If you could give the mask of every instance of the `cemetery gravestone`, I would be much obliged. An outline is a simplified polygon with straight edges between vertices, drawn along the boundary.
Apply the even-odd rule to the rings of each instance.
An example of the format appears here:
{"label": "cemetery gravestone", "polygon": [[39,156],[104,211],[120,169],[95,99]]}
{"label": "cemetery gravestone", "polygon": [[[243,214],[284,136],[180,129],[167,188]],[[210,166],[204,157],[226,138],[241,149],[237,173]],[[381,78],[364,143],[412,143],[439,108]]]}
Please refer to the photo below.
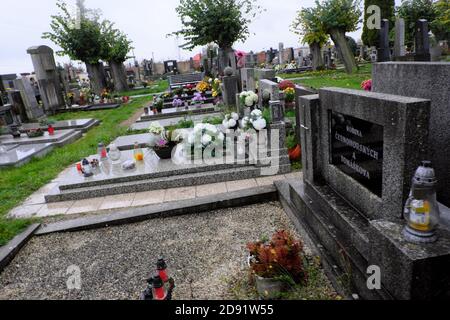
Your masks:
{"label": "cemetery gravestone", "polygon": [[[303,182],[289,182],[291,203],[295,210],[295,216],[321,245],[322,261],[333,270],[332,274],[339,275],[351,270],[348,285],[351,291],[358,293],[363,299],[430,299],[438,293],[443,297],[449,292],[450,282],[446,276],[450,261],[450,237],[447,231],[442,231],[442,237],[436,245],[411,245],[403,239],[402,232],[405,222],[400,219],[416,167],[427,157],[428,128],[430,116],[430,104],[429,100],[344,89],[326,88],[321,90],[319,95],[301,97],[302,145],[304,176]],[[367,285],[367,268],[371,265],[380,266],[382,275],[382,290],[370,290]]]}
{"label": "cemetery gravestone", "polygon": [[263,108],[264,98],[263,96],[265,91],[269,92],[270,96],[269,101],[279,101],[280,99],[280,91],[277,83],[274,82],[266,79],[264,79],[259,81],[259,89],[258,93],[259,95],[259,105],[261,109]]}
{"label": "cemetery gravestone", "polygon": [[236,95],[239,91],[238,90],[238,80],[237,76],[233,75],[233,70],[230,68],[225,69],[226,74],[223,78],[222,83],[222,96],[224,104],[230,106],[235,106],[236,104]]}
{"label": "cemetery gravestone", "polygon": [[431,61],[430,49],[428,24],[427,20],[421,19],[416,22],[415,45],[415,61]]}
{"label": "cemetery gravestone", "polygon": [[432,160],[439,181],[438,188],[438,200],[442,202],[446,206],[450,207],[450,172],[448,159],[450,159],[450,130],[448,125],[450,121],[450,83],[448,80],[450,77],[450,63],[440,62],[387,62],[374,65],[373,74],[373,91],[377,92],[411,97],[422,98],[431,100],[431,111],[430,134],[428,144],[430,151],[430,155],[428,160]]}
{"label": "cemetery gravestone", "polygon": [[50,113],[54,113],[60,109],[65,109],[65,104],[61,88],[60,81],[54,57],[53,50],[47,46],[36,46],[28,49],[26,53],[30,54],[36,75],[36,79],[39,85],[42,100],[46,111]]}
{"label": "cemetery gravestone", "polygon": [[390,57],[389,36],[389,20],[385,19],[383,19],[381,23],[380,36],[380,47],[378,51],[378,62],[381,62],[390,61]]}
{"label": "cemetery gravestone", "polygon": [[279,60],[279,64],[281,65],[285,63],[284,58],[284,45],[283,43],[279,43],[279,52],[278,56]]}
{"label": "cemetery gravestone", "polygon": [[245,68],[241,69],[241,78],[242,86],[244,91],[255,91],[256,89],[255,73],[255,69],[251,68]]}
{"label": "cemetery gravestone", "polygon": [[20,91],[24,105],[27,115],[30,120],[42,118],[45,114],[44,111],[38,103],[35,95],[35,91],[31,84],[27,78],[23,78],[15,80],[15,84],[16,88]]}
{"label": "cemetery gravestone", "polygon": [[405,44],[405,23],[404,19],[400,18],[396,18],[395,29],[395,37],[394,52],[394,56],[395,58],[400,57],[402,57],[406,55]]}

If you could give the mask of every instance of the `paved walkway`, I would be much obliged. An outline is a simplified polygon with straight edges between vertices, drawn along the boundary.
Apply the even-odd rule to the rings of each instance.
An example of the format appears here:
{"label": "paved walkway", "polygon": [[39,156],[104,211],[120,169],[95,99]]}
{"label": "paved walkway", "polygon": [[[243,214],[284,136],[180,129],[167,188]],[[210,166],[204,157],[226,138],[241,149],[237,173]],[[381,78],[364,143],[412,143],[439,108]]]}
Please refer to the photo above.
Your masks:
{"label": "paved walkway", "polygon": [[58,186],[59,182],[70,167],[60,174],[60,176],[28,198],[21,206],[15,208],[9,213],[9,217],[16,218],[22,218],[37,217],[42,218],[60,215],[69,215],[95,213],[106,210],[133,207],[137,207],[168,202],[192,199],[202,197],[253,188],[260,186],[271,185],[275,181],[290,179],[300,179],[302,176],[302,172],[296,172],[291,174],[234,181],[190,187],[150,191],[146,192],[125,194],[73,201],[46,204],[44,197],[48,192]]}

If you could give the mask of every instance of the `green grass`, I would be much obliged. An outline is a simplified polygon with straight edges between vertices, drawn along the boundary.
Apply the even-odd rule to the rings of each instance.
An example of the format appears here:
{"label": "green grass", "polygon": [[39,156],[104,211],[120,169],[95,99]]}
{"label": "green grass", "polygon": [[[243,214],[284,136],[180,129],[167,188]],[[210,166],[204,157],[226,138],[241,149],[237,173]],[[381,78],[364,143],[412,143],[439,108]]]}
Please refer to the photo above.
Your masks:
{"label": "green grass", "polygon": [[127,128],[118,125],[128,119],[145,103],[151,100],[151,97],[137,98],[130,103],[115,110],[88,112],[67,113],[55,116],[51,119],[60,120],[94,118],[102,121],[101,125],[92,129],[81,139],[73,143],[60,148],[55,149],[42,159],[34,159],[29,163],[19,168],[4,169],[0,171],[0,246],[5,244],[14,236],[35,220],[27,219],[14,220],[6,218],[7,213],[12,209],[17,206],[33,193],[56,178],[61,171],[85,157],[97,153],[97,146],[100,141],[108,144],[117,137],[126,133]]}
{"label": "green grass", "polygon": [[148,86],[150,87],[144,88],[131,90],[120,92],[119,94],[123,96],[132,96],[150,94],[158,93],[166,91],[168,89],[169,85],[167,80],[160,80],[151,85]]}
{"label": "green grass", "polygon": [[280,77],[287,79],[291,79],[300,77],[305,79],[292,80],[295,83],[315,89],[319,89],[325,87],[337,87],[362,90],[361,85],[362,82],[372,77],[372,65],[370,64],[361,65],[359,70],[355,73],[350,75],[343,70],[329,70],[312,72],[308,72],[300,74],[291,74],[287,75],[281,74]]}

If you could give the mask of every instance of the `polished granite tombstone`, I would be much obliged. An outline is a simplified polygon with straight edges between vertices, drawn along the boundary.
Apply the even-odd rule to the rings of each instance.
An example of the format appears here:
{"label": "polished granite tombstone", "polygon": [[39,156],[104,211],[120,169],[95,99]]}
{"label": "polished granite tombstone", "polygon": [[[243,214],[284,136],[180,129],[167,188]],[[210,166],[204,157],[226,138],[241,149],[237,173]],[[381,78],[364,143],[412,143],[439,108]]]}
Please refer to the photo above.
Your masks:
{"label": "polished granite tombstone", "polygon": [[4,152],[0,152],[0,168],[9,167],[18,167],[28,162],[35,157],[42,157],[44,156],[53,149],[53,144],[49,143],[44,144],[24,145],[19,146],[17,145],[2,146],[4,147]]}
{"label": "polished granite tombstone", "polygon": [[169,108],[163,109],[161,113],[155,114],[151,111],[147,114],[143,114],[138,121],[139,122],[151,121],[151,120],[167,118],[174,117],[178,117],[190,114],[200,114],[213,113],[216,111],[213,104],[205,104],[203,105],[195,106],[191,106],[186,109],[185,107],[175,108]]}
{"label": "polished granite tombstone", "polygon": [[14,138],[10,135],[6,135],[0,136],[0,142],[4,145],[30,145],[51,143],[57,146],[62,146],[73,142],[78,139],[82,137],[82,133],[80,131],[72,130],[56,130],[53,136],[51,136],[46,131],[42,137],[29,138],[26,134],[22,134],[20,138]]}
{"label": "polished granite tombstone", "polygon": [[[159,122],[163,127],[173,126],[178,124],[180,121],[184,120],[186,116],[182,116],[184,117],[176,117],[164,119],[154,119],[153,121],[137,122],[130,127],[132,131],[145,130],[149,128],[151,123],[155,121]],[[193,124],[200,123],[205,119],[208,118],[222,117],[222,113],[218,112],[216,113],[212,113],[195,115],[189,116],[189,120],[190,119],[195,123]]]}
{"label": "polished granite tombstone", "polygon": [[[93,127],[99,124],[100,121],[93,119],[77,119],[73,120],[58,121],[51,125],[56,130],[68,130],[73,129],[84,133],[88,131]],[[48,126],[43,126],[38,123],[30,123],[26,124],[23,124],[21,128],[21,133],[31,129],[35,129],[40,128],[46,130]]]}

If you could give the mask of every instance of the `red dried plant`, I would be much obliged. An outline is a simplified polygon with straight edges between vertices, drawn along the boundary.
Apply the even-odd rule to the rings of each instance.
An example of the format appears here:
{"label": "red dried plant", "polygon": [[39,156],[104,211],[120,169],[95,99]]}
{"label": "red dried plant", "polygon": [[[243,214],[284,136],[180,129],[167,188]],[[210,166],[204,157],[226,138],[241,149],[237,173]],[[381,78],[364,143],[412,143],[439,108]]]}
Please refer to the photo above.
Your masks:
{"label": "red dried plant", "polygon": [[249,243],[247,246],[250,252],[252,258],[251,267],[253,273],[263,278],[271,278],[284,277],[288,276],[298,284],[305,282],[307,276],[304,270],[302,261],[303,245],[301,241],[296,241],[288,231],[283,230],[275,233],[270,242],[265,242],[261,241],[253,243]]}

